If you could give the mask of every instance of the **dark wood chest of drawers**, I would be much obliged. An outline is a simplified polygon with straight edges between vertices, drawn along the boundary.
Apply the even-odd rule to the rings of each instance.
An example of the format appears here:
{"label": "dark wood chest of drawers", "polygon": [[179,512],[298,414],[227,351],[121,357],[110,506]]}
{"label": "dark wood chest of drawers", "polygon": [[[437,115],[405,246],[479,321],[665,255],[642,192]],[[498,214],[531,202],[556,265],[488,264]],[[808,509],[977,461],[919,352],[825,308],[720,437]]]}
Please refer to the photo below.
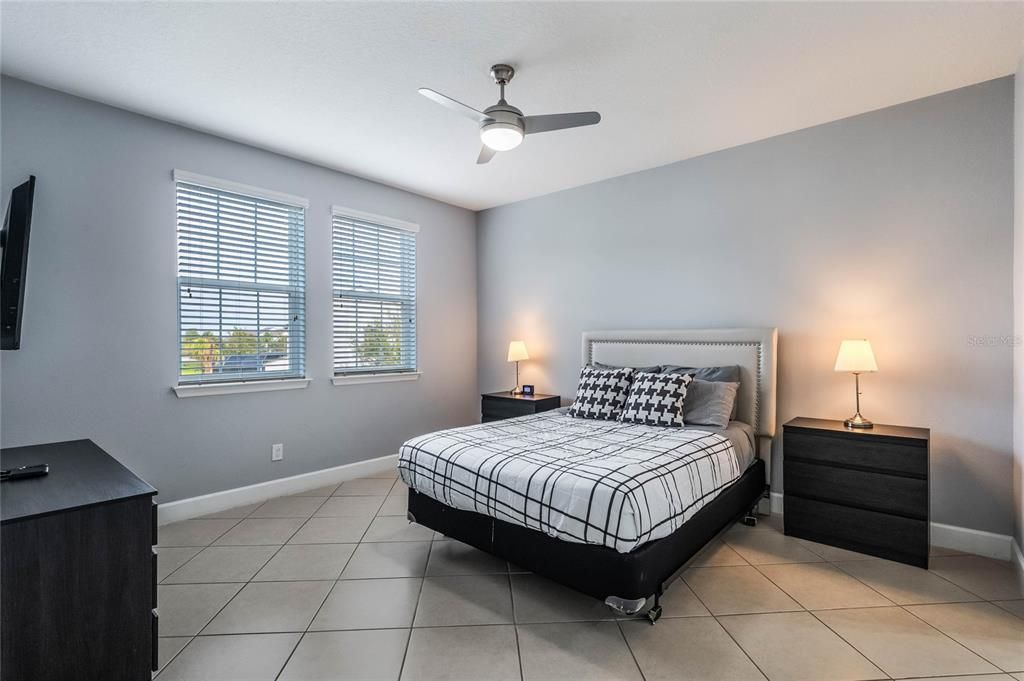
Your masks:
{"label": "dark wood chest of drawers", "polygon": [[543,412],[560,407],[560,397],[556,395],[536,394],[531,396],[513,395],[508,392],[482,394],[481,408],[482,422],[488,422]]}
{"label": "dark wood chest of drawers", "polygon": [[784,479],[783,477],[785,534],[927,568],[930,542],[929,507],[929,459],[930,435],[928,429],[878,425],[869,430],[850,430],[839,421],[797,418],[784,425],[783,437]]}
{"label": "dark wood chest of drawers", "polygon": [[78,441],[5,449],[0,454],[3,469],[39,463],[49,464],[50,475],[2,483],[0,500],[0,654],[4,681],[148,681],[156,666],[157,640],[156,585],[156,557],[152,548],[156,540],[156,491],[89,440]]}

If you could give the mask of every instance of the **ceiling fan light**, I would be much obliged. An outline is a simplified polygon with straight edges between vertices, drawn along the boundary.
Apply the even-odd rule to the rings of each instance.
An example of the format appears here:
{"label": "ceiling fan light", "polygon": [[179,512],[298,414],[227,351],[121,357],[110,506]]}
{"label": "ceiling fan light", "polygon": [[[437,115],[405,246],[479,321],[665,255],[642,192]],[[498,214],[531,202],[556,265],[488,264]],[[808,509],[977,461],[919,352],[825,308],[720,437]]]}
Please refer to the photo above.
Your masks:
{"label": "ceiling fan light", "polygon": [[523,132],[519,127],[511,123],[499,122],[492,122],[481,127],[480,136],[483,144],[495,151],[507,151],[515,148],[520,145],[523,139]]}

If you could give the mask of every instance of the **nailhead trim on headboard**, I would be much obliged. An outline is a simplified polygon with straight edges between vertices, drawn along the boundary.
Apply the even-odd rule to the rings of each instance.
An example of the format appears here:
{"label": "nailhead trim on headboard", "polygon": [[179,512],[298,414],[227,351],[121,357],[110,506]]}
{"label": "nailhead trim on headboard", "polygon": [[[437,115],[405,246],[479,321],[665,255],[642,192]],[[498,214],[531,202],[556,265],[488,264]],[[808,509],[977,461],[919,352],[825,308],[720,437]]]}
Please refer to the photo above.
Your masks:
{"label": "nailhead trim on headboard", "polygon": [[751,341],[678,341],[664,340],[603,339],[599,340],[589,340],[587,348],[587,365],[593,362],[593,346],[597,344],[632,345],[672,345],[695,346],[729,346],[752,347],[757,348],[757,360],[756,383],[754,398],[754,425],[755,433],[761,433],[760,420],[760,406],[761,380],[765,349],[764,343]]}

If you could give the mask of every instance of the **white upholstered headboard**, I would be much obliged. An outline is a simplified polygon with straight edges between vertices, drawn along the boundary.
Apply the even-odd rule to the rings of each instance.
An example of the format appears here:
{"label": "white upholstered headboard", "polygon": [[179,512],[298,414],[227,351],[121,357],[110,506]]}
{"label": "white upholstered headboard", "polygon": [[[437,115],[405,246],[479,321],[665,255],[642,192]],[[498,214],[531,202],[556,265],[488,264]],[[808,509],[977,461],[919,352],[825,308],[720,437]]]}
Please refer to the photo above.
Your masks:
{"label": "white upholstered headboard", "polygon": [[612,365],[636,367],[660,364],[671,364],[695,367],[738,365],[742,374],[738,393],[737,419],[752,425],[758,438],[758,453],[765,461],[769,477],[771,469],[771,439],[775,435],[776,413],[777,328],[731,328],[727,329],[587,331],[583,333],[583,365],[594,361]]}

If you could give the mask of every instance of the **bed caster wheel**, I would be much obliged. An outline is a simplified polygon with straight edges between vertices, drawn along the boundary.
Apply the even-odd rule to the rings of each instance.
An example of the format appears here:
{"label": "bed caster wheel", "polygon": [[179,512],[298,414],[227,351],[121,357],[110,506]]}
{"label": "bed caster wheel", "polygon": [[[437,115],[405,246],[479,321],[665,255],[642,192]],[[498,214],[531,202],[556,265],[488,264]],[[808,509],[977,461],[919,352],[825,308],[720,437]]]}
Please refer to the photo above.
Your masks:
{"label": "bed caster wheel", "polygon": [[753,527],[757,525],[758,519],[756,516],[748,515],[743,518],[743,522],[745,525]]}
{"label": "bed caster wheel", "polygon": [[646,616],[649,621],[652,626],[659,620],[662,615],[663,610],[661,605],[656,605],[647,612]]}

